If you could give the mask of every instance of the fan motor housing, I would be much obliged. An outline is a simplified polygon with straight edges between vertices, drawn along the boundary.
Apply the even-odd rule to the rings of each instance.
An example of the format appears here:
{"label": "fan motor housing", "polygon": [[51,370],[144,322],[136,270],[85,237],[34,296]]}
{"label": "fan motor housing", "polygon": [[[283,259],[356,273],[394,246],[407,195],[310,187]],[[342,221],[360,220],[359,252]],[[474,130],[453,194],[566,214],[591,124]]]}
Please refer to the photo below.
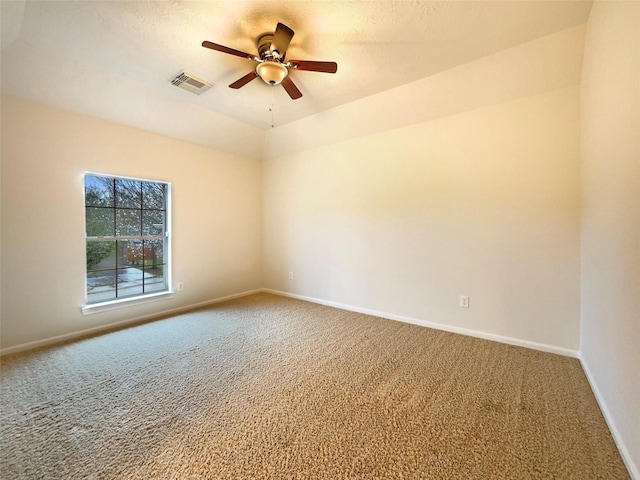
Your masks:
{"label": "fan motor housing", "polygon": [[264,33],[257,38],[256,44],[258,51],[259,57],[264,60],[274,58],[271,51],[271,47],[273,39],[274,33]]}

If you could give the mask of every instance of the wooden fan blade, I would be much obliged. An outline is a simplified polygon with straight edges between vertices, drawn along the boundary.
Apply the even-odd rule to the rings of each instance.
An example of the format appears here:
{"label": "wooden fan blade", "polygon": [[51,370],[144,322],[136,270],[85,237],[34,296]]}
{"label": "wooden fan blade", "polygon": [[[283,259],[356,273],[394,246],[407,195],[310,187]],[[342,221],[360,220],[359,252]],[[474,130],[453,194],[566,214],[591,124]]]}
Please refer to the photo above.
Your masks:
{"label": "wooden fan blade", "polygon": [[229,54],[244,58],[253,59],[254,55],[224,46],[207,41],[204,41],[202,44],[203,47],[209,48],[220,52]]}
{"label": "wooden fan blade", "polygon": [[270,51],[277,51],[280,55],[279,59],[284,59],[286,51],[294,35],[294,31],[290,28],[282,23],[278,23],[272,39],[271,44]]}
{"label": "wooden fan blade", "polygon": [[337,64],[334,62],[308,61],[302,60],[292,60],[288,62],[292,68],[299,70],[320,72],[327,73],[337,73]]}
{"label": "wooden fan blade", "polygon": [[292,99],[294,100],[299,98],[302,97],[302,93],[300,91],[291,79],[291,78],[287,76],[282,82],[281,84],[287,92]]}
{"label": "wooden fan blade", "polygon": [[256,72],[252,71],[238,80],[229,85],[229,87],[234,89],[238,89],[242,87],[254,79],[258,76]]}

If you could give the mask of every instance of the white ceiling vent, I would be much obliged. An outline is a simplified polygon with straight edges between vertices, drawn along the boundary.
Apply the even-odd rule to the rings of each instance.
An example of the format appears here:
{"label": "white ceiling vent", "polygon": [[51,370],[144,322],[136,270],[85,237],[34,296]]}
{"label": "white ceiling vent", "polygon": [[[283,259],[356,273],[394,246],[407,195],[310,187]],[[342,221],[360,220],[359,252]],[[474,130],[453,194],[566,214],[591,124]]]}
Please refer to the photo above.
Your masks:
{"label": "white ceiling vent", "polygon": [[183,71],[170,81],[175,86],[196,94],[199,95],[214,85],[199,78],[187,72]]}

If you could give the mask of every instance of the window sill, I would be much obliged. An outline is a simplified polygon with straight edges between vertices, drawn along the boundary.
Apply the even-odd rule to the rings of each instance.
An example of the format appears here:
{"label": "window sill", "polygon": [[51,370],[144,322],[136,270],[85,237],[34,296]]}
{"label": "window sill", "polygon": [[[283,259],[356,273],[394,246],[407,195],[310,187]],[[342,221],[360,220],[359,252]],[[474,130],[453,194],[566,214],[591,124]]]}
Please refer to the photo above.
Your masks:
{"label": "window sill", "polygon": [[86,315],[108,311],[128,307],[167,299],[174,296],[174,291],[167,291],[141,296],[133,297],[86,305],[81,308],[83,315]]}

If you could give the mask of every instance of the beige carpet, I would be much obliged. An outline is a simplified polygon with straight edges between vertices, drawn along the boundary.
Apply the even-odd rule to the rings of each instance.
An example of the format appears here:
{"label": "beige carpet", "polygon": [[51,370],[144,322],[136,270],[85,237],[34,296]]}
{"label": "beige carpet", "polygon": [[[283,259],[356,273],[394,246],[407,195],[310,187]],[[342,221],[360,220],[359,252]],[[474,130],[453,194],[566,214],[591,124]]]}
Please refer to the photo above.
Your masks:
{"label": "beige carpet", "polygon": [[186,314],[54,348],[2,357],[1,470],[2,479],[410,479],[613,479],[629,477],[577,360],[264,294],[259,294]]}

